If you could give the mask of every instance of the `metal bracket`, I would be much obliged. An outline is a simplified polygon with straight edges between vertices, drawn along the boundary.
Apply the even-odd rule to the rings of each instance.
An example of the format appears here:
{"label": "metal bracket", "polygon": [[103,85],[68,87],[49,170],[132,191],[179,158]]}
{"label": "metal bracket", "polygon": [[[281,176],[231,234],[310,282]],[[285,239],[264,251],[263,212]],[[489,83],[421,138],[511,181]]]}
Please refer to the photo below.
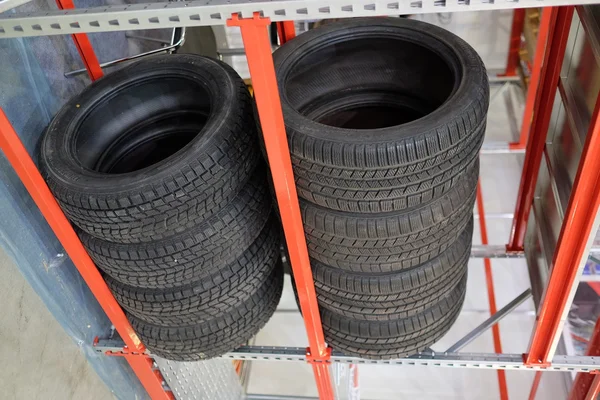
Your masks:
{"label": "metal bracket", "polygon": [[147,358],[151,357],[150,353],[146,350],[145,352],[141,352],[131,351],[125,344],[122,340],[118,339],[100,339],[95,336],[92,347],[96,353],[104,354],[110,356],[142,356]]}
{"label": "metal bracket", "polygon": [[310,351],[310,348],[306,347],[306,362],[310,364],[329,364],[331,363],[330,359],[332,353],[331,348],[327,347],[325,350],[326,355],[322,356],[313,356]]}

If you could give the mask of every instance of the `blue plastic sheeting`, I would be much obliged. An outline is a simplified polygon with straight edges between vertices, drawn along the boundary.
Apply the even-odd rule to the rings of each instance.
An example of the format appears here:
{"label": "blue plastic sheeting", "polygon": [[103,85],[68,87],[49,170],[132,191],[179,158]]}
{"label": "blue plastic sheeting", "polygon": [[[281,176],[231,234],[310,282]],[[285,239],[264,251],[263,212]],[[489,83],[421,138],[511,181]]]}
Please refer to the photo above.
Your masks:
{"label": "blue plastic sheeting", "polygon": [[[95,353],[92,348],[92,342],[95,336],[105,336],[110,332],[111,324],[41,214],[5,157],[0,152],[0,244],[11,258],[57,320],[78,345],[100,377],[119,399],[144,399],[148,396],[124,359]],[[40,137],[50,120],[67,98],[81,90],[87,82],[87,76],[66,80],[62,74],[67,70],[78,68],[80,64],[70,37],[39,38],[0,40],[0,104],[31,155],[36,159],[36,149]]]}

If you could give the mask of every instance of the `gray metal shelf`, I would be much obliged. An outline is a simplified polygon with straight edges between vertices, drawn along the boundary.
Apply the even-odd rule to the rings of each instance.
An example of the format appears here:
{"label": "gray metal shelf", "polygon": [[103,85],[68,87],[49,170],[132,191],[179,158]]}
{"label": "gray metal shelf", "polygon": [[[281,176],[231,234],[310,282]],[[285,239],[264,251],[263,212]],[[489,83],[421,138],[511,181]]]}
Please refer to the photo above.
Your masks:
{"label": "gray metal shelf", "polygon": [[164,3],[151,3],[122,6],[109,6],[37,13],[20,13],[0,16],[0,38],[6,38],[100,32],[198,26],[224,25],[229,17],[236,12],[243,17],[250,17],[256,12],[275,21],[281,21],[374,16],[395,16],[405,14],[433,13],[509,9],[584,4],[595,4],[599,0],[520,0],[516,1],[504,0],[404,0],[397,1],[383,0],[322,1],[308,0],[287,0],[265,1],[237,0],[208,0],[204,1],[183,1]]}

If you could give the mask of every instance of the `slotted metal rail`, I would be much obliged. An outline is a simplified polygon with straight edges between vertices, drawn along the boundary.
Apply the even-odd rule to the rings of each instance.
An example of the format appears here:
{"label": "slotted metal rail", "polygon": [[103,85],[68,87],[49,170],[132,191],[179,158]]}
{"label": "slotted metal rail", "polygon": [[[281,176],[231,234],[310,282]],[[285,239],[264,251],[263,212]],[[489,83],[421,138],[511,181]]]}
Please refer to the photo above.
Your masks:
{"label": "slotted metal rail", "polygon": [[575,2],[567,0],[403,0],[396,1],[384,0],[342,0],[325,2],[317,0],[286,0],[264,1],[236,0],[208,0],[204,1],[183,1],[164,3],[151,3],[76,9],[63,11],[7,15],[0,17],[0,38],[35,36],[166,28],[185,26],[202,26],[225,25],[234,13],[242,18],[252,18],[255,13],[272,21],[286,21],[375,16],[395,16],[406,14],[434,13],[543,7],[579,4],[594,4],[598,0],[579,0]]}

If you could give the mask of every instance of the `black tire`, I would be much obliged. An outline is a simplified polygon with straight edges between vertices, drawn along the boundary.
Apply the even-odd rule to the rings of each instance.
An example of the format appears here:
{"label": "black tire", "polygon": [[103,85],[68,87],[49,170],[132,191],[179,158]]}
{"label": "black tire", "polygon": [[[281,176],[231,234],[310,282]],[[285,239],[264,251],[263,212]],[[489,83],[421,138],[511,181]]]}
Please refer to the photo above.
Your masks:
{"label": "black tire", "polygon": [[215,273],[200,280],[181,287],[169,289],[147,289],[124,285],[108,276],[105,280],[117,300],[126,311],[147,322],[162,326],[190,325],[220,315],[246,300],[262,286],[278,263],[280,254],[280,229],[277,219],[273,216],[256,241],[234,262],[219,269]]}
{"label": "black tire", "polygon": [[[356,181],[350,181],[344,178],[332,179],[310,171],[301,172],[301,168],[294,168],[299,196],[315,204],[334,210],[348,212],[373,213],[400,211],[410,209],[434,200],[446,193],[462,178],[464,171],[478,155],[483,139],[484,126],[481,133],[470,145],[465,151],[465,158],[460,159],[457,157],[447,162],[453,163],[452,168],[445,169],[440,167],[439,175],[433,175],[430,170],[417,171],[411,175],[402,175],[388,180],[391,184],[382,189],[378,180],[367,180],[360,182],[361,188],[352,187]],[[397,181],[393,187],[391,181]]]}
{"label": "black tire", "polygon": [[407,357],[421,352],[433,345],[445,335],[450,329],[460,314],[461,307],[457,307],[440,324],[436,324],[434,329],[422,335],[418,335],[414,338],[397,343],[386,343],[386,340],[382,340],[377,344],[359,344],[352,341],[348,341],[337,337],[334,332],[325,329],[324,332],[327,343],[335,350],[350,356],[356,356],[362,358],[378,360],[393,359]]}
{"label": "black tire", "polygon": [[271,201],[265,181],[265,170],[261,168],[254,172],[255,176],[245,185],[232,202],[212,216],[193,228],[169,238],[148,243],[132,244],[119,244],[101,240],[81,232],[80,238],[98,267],[113,278],[125,284],[146,288],[167,288],[185,285],[211,275],[217,270],[237,259],[257,238],[272,211]]}
{"label": "black tire", "polygon": [[149,324],[132,315],[128,315],[129,320],[142,341],[154,355],[177,361],[188,361],[203,360],[219,356],[232,350],[248,341],[264,326],[274,312],[280,299],[283,286],[283,272],[281,268],[276,268],[267,282],[252,296],[247,300],[228,312],[214,318],[195,325],[166,327]]}
{"label": "black tire", "polygon": [[325,266],[319,263],[313,263],[313,274],[315,278],[315,285],[320,305],[336,313],[353,319],[376,320],[385,315],[387,319],[398,318],[405,318],[418,312],[455,288],[466,272],[470,255],[471,239],[473,227],[472,222],[455,243],[438,257],[416,268],[398,273],[364,274],[350,273]]}
{"label": "black tire", "polygon": [[109,241],[124,243],[148,242],[161,239],[193,227],[228,203],[245,183],[260,158],[250,96],[242,80],[232,68],[219,61],[195,55],[166,55],[152,57],[110,74],[90,86],[64,106],[48,127],[41,146],[40,169],[50,188],[71,221],[90,235]]}
{"label": "black tire", "polygon": [[300,202],[307,242],[311,257],[329,266],[357,272],[386,272],[403,270],[415,267],[440,254],[456,240],[471,219],[475,199],[478,174],[478,160],[474,161],[455,186],[441,197],[414,209],[397,212],[374,214],[348,213],[330,210],[304,201]]}
{"label": "black tire", "polygon": [[[471,158],[477,154],[483,138],[489,98],[489,89],[486,69],[478,55],[466,42],[444,29],[415,20],[392,18],[362,18],[342,21],[312,30],[287,43],[274,53],[274,58],[286,127],[299,195],[315,204],[342,211],[375,213],[406,209],[440,196],[449,190]],[[371,125],[361,125],[356,121],[370,121]]]}
{"label": "black tire", "polygon": [[383,317],[377,321],[356,320],[339,315],[327,309],[321,309],[321,316],[324,329],[340,340],[359,345],[373,345],[399,343],[418,337],[426,335],[440,325],[458,309],[462,307],[466,290],[467,273],[465,274],[459,284],[445,296],[440,297],[419,313],[406,318],[401,318],[390,320]]}

